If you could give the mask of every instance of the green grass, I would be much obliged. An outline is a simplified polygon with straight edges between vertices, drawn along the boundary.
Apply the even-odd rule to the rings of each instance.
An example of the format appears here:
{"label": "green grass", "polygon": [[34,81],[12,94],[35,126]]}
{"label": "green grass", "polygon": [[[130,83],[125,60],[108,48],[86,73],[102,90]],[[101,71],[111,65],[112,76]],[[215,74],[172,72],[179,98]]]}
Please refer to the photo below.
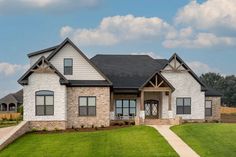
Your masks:
{"label": "green grass", "polygon": [[77,157],[75,156],[84,157],[94,157],[92,156],[101,157],[123,157],[121,156],[130,157],[132,156],[137,157],[171,157],[178,156],[175,152],[158,132],[153,128],[145,126],[136,126],[132,127],[111,130],[92,132],[79,132],[44,134],[29,133],[17,140],[2,151],[0,154],[1,157],[18,157],[22,156],[27,157]]}
{"label": "green grass", "polygon": [[0,128],[2,128],[16,125],[19,123],[16,121],[0,121]]}
{"label": "green grass", "polygon": [[178,135],[192,148],[202,157],[236,157],[236,124],[184,124],[186,125],[175,126],[171,128],[174,132]]}

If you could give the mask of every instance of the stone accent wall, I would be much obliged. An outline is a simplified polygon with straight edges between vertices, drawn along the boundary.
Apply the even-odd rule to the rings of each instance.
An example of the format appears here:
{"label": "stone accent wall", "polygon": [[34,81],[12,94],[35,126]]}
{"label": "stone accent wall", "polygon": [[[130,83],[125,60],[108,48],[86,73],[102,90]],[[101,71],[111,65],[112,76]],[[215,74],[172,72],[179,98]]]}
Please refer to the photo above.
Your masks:
{"label": "stone accent wall", "polygon": [[[67,127],[70,128],[74,127],[75,128],[80,128],[81,126],[88,127],[92,127],[92,124],[94,127],[109,126],[110,124],[110,117],[109,119],[110,111],[110,88],[108,87],[68,87],[67,90],[67,98],[68,96],[67,103]],[[79,96],[96,96],[96,116],[89,116],[91,117],[83,116],[79,116],[79,111],[78,102]]]}
{"label": "stone accent wall", "polygon": [[31,130],[33,129],[38,130],[42,130],[46,129],[47,131],[58,130],[65,130],[66,128],[66,121],[30,121],[29,124],[29,126]]}
{"label": "stone accent wall", "polygon": [[218,122],[221,118],[221,109],[220,111],[221,107],[221,97],[206,97],[205,100],[211,100],[212,102],[212,116],[208,117],[210,116],[206,116],[205,119],[209,121],[216,120],[218,120]]}
{"label": "stone accent wall", "polygon": [[16,126],[15,127],[14,129],[10,131],[7,135],[0,139],[0,150],[1,150],[7,146],[9,144],[19,137],[21,136],[30,130],[29,127],[28,122],[24,121],[22,122]]}

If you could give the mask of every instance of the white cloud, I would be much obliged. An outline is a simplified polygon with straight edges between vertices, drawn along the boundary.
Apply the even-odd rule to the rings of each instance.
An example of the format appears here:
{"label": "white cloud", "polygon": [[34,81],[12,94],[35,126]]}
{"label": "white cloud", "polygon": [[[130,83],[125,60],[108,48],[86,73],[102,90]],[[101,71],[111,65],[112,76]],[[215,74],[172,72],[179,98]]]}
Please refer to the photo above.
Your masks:
{"label": "white cloud", "polygon": [[16,74],[18,72],[22,72],[26,70],[26,69],[30,66],[26,65],[12,64],[4,62],[0,62],[0,74],[3,74],[4,76],[8,76]]}
{"label": "white cloud", "polygon": [[128,15],[124,16],[116,16],[103,18],[98,27],[93,29],[77,28],[76,29],[69,26],[61,27],[60,34],[63,38],[68,36],[72,38],[72,40],[81,45],[113,45],[125,41],[142,40],[159,39],[165,36],[171,34],[169,33],[174,32],[174,28],[167,23],[161,19],[157,17],[149,17],[151,18],[143,17],[136,17],[132,15]]}
{"label": "white cloud", "polygon": [[185,24],[189,26],[189,25],[196,28],[202,29],[219,28],[223,27],[224,28],[236,29],[236,24],[235,26],[236,20],[236,0],[208,0],[202,3],[199,3],[195,0],[193,0],[178,11],[175,21],[178,24]]}
{"label": "white cloud", "polygon": [[213,68],[206,64],[198,61],[193,61],[189,62],[186,62],[189,67],[198,75],[199,75],[209,72],[219,72],[219,70],[215,68]]}
{"label": "white cloud", "polygon": [[163,57],[159,55],[155,54],[157,53],[151,52],[139,52],[137,53],[131,53],[131,55],[147,55],[155,59],[163,59]]}
{"label": "white cloud", "polygon": [[187,48],[208,48],[210,47],[222,45],[223,46],[235,46],[236,44],[236,38],[233,37],[217,36],[215,34],[211,33],[193,33],[192,29],[188,29],[182,29],[175,37],[168,39],[167,39],[164,41],[163,41],[162,45],[167,48],[174,48],[178,47]]}
{"label": "white cloud", "polygon": [[37,10],[50,11],[67,11],[76,10],[79,8],[88,7],[92,7],[97,6],[100,2],[102,0],[0,0],[0,13],[13,13],[17,12],[17,13],[33,11]]}

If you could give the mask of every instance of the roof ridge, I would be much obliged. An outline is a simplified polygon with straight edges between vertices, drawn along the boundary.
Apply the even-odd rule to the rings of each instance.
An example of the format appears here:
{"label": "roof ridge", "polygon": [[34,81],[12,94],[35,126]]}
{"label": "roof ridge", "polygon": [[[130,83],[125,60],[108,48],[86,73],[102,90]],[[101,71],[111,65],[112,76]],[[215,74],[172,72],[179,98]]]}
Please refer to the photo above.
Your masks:
{"label": "roof ridge", "polygon": [[53,46],[46,48],[36,51],[32,52],[26,55],[29,57],[30,57],[44,53],[48,51],[51,51],[57,48],[59,45],[54,45],[56,46]]}

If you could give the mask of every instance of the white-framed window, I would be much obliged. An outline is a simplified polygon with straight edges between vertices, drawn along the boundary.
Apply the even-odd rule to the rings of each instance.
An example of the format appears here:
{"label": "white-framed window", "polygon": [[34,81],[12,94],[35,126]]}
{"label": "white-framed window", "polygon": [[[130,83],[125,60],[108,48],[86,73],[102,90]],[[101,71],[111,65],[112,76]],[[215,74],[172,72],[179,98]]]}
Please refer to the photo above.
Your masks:
{"label": "white-framed window", "polygon": [[54,115],[54,92],[52,91],[43,90],[41,91],[37,91],[35,94],[36,98],[35,96],[36,102],[35,100],[36,104],[36,116],[41,116]]}
{"label": "white-framed window", "polygon": [[94,96],[80,96],[79,99],[79,116],[96,116],[96,97]]}
{"label": "white-framed window", "polygon": [[176,98],[176,114],[191,114],[191,98]]}
{"label": "white-framed window", "polygon": [[206,100],[205,103],[205,116],[212,116],[212,101],[210,100]]}

